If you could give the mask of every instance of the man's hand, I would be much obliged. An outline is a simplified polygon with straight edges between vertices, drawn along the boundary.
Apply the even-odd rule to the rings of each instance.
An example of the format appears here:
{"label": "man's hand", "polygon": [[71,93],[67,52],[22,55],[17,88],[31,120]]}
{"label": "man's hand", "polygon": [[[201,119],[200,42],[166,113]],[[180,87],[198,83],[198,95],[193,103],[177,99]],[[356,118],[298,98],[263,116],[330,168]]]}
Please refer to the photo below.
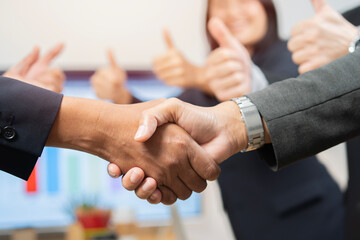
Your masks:
{"label": "man's hand", "polygon": [[357,28],[351,24],[346,20],[337,12],[328,5],[325,0],[312,0],[312,4],[315,10],[315,15],[309,19],[299,23],[293,27],[291,34],[291,38],[288,44],[288,48],[293,54],[292,58],[295,63],[299,65],[299,73],[301,74],[319,67],[328,63],[347,54],[350,43],[356,36],[359,32]]}
{"label": "man's hand", "polygon": [[39,48],[35,46],[30,54],[29,54],[17,64],[6,72],[4,76],[16,79],[56,92],[61,93],[63,88],[65,77],[64,73],[59,69],[54,68],[50,68],[50,65],[55,58],[60,54],[63,48],[63,44],[59,44],[54,47],[43,56],[41,58],[39,55]]}
{"label": "man's hand", "polygon": [[[135,189],[135,194],[141,199],[147,199],[148,202],[152,204],[156,204],[160,203],[162,199],[162,195],[161,191],[157,187],[157,183],[154,179],[149,177],[145,178],[145,174],[143,170],[137,167],[131,169],[124,175],[122,179],[122,183],[123,187],[129,191],[134,191]],[[107,166],[108,174],[113,178],[119,178],[122,174],[121,169],[117,165],[113,163],[109,163],[108,168]]]}
{"label": "man's hand", "polygon": [[207,91],[210,89],[205,89],[204,82],[204,74],[203,69],[192,64],[188,62],[182,54],[174,45],[169,33],[167,29],[165,29],[163,34],[167,47],[167,52],[159,56],[154,59],[154,72],[159,79],[164,81],[167,84],[186,88],[195,87]]}
{"label": "man's hand", "polygon": [[108,99],[112,101],[117,104],[127,104],[131,103],[132,99],[132,95],[127,89],[125,85],[127,78],[126,71],[120,68],[115,59],[113,52],[110,50],[108,50],[108,57],[110,65],[108,67],[97,70],[90,78],[92,86],[94,89],[97,95],[100,99]]}
{"label": "man's hand", "polygon": [[241,118],[241,114],[236,104],[231,101],[225,102],[213,107],[208,108],[195,106],[181,101],[175,98],[172,98],[143,112],[139,123],[139,127],[134,140],[141,142],[145,142],[150,139],[155,132],[157,127],[167,123],[175,123],[184,129],[199,144],[203,147],[218,164],[239,151],[246,148],[247,144],[247,134],[245,124]]}
{"label": "man's hand", "polygon": [[166,124],[159,129],[150,140],[145,143],[137,142],[133,139],[143,110],[155,105],[154,102],[130,105],[118,105],[92,100],[64,97],[60,110],[49,137],[47,144],[49,146],[68,148],[88,152],[118,165],[124,174],[132,168],[137,167],[144,170],[145,176],[153,178],[157,182],[157,186],[161,192],[163,204],[172,204],[177,198],[186,199],[190,196],[192,191],[201,192],[206,188],[206,180],[215,180],[218,176],[221,170],[208,153],[197,144],[183,129],[176,125]]}
{"label": "man's hand", "polygon": [[208,27],[210,32],[216,41],[219,43],[220,47],[212,52],[208,58],[205,69],[205,76],[206,80],[209,84],[212,91],[219,101],[226,101],[236,97],[240,97],[251,92],[251,60],[247,51],[230,32],[222,21],[217,18],[212,18],[209,22]]}

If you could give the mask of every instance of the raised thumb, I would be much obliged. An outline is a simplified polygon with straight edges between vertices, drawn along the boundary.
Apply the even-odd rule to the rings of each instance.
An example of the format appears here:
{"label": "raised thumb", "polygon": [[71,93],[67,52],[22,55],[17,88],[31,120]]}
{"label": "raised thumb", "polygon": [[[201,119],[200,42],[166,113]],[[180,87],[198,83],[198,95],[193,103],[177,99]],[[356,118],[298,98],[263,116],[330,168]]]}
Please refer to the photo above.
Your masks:
{"label": "raised thumb", "polygon": [[234,49],[238,49],[239,47],[239,43],[237,40],[231,33],[221,19],[213,17],[215,18],[211,18],[208,24],[208,29],[212,36],[217,42],[220,46],[220,47],[224,47]]}
{"label": "raised thumb", "polygon": [[321,12],[324,7],[327,6],[327,2],[324,0],[311,0],[312,5],[315,11],[315,13],[317,13]]}

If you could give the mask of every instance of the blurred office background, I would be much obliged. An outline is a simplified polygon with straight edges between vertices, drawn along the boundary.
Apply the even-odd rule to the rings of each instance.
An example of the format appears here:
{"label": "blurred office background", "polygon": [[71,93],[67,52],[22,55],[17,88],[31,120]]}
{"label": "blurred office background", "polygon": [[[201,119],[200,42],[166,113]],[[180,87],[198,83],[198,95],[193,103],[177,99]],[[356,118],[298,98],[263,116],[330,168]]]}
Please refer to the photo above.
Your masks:
{"label": "blurred office background", "polygon": [[[204,30],[205,20],[206,0],[185,0],[181,1],[169,0],[111,0],[103,1],[85,0],[81,1],[9,0],[2,0],[0,4],[0,71],[4,71],[17,62],[36,45],[45,50],[57,43],[65,42],[65,50],[54,64],[68,71],[92,71],[107,64],[105,50],[112,47],[119,63],[126,69],[138,71],[151,70],[153,58],[165,51],[165,44],[162,35],[162,29],[167,26],[177,47],[191,62],[202,65],[209,51]],[[194,196],[188,202],[180,203],[179,210],[184,218],[185,230],[192,239],[232,239],[233,237],[226,215],[222,209],[220,195],[216,182],[213,182],[203,194]],[[314,15],[309,1],[275,0],[279,16],[280,35],[284,38],[288,37],[292,26],[298,22]],[[342,189],[346,189],[347,177],[344,144],[342,144],[319,155]],[[43,196],[36,198],[36,193],[30,202],[27,195],[33,186],[22,183],[1,172],[0,179],[0,202],[6,204],[4,193],[9,190],[17,192],[17,197],[25,197],[28,202],[17,199],[21,204],[40,207],[47,198]],[[49,175],[40,171],[46,171],[49,156],[54,153],[51,149],[44,152],[44,164],[39,167],[38,183],[43,183],[43,187],[39,186],[34,191],[66,191],[70,189],[69,179],[59,181],[45,186]],[[170,220],[170,210],[159,207],[152,212],[143,210],[140,216],[145,224],[163,224]],[[88,83],[75,81],[70,79],[65,88],[65,94],[94,98]],[[90,183],[92,190],[106,186],[113,189],[120,188],[105,176],[106,165],[96,159],[90,159],[92,164],[98,164],[90,170],[101,172],[97,175],[103,180],[94,185]],[[359,0],[328,0],[330,5],[342,12],[358,5]],[[146,203],[134,199],[134,193],[122,193],[113,195],[120,198],[117,207],[123,203],[137,201],[138,210],[146,208]],[[0,211],[0,230],[6,230],[20,226],[15,220],[11,221]],[[76,154],[72,155],[66,152],[58,154],[59,160],[73,158],[89,159],[89,156]],[[138,83],[129,88],[141,95],[142,86]],[[164,91],[153,91],[153,98],[163,97]],[[178,93],[179,89],[167,88],[169,96]],[[24,226],[32,226],[31,218],[24,218],[21,223],[28,221]],[[41,223],[33,226],[46,226],[46,212]],[[9,207],[7,211],[8,216],[18,214]],[[86,175],[78,179],[85,187]],[[65,174],[66,163],[61,163],[60,169]],[[112,194],[107,191],[100,193],[107,198]],[[144,84],[146,91],[155,85]],[[236,192],[236,183],[232,186]],[[62,176],[59,169],[58,178]],[[67,186],[62,188],[61,182]],[[61,220],[58,225],[62,226]]]}

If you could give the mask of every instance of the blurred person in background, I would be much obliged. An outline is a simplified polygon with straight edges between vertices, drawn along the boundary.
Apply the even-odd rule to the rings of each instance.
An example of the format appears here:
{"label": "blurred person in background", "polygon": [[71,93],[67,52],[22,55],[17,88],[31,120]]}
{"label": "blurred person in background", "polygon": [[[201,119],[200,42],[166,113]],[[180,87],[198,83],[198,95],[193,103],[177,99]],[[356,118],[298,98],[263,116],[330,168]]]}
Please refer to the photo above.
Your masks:
{"label": "blurred person in background", "polygon": [[45,54],[42,56],[40,56],[40,50],[38,46],[34,47],[32,51],[18,63],[2,75],[6,77],[12,78],[34,85],[59,93],[61,93],[63,89],[65,78],[65,74],[61,69],[57,68],[50,68],[51,64],[54,60],[63,50],[64,46],[63,44],[58,44],[52,48]]}
{"label": "blurred person in background", "polygon": [[[269,83],[298,76],[297,67],[291,60],[291,54],[287,49],[287,42],[280,40],[277,30],[277,22],[275,8],[271,0],[209,0],[207,13],[208,37],[212,51],[204,67],[195,66],[187,61],[171,40],[168,31],[164,33],[168,51],[154,60],[154,71],[158,78],[169,84],[187,88],[178,98],[190,103],[201,106],[212,106],[235,97],[239,97],[264,87],[261,75],[257,74],[255,64],[261,69]],[[254,151],[243,154],[236,154],[221,165],[222,173],[219,179],[225,210],[227,211],[237,239],[342,239],[343,231],[343,216],[342,193],[323,165],[314,156],[278,172],[272,172]],[[119,68],[110,53],[111,66],[97,71],[90,79],[99,97],[112,100],[117,103],[137,102],[125,88],[126,75],[124,70]],[[230,43],[222,41],[222,32],[209,22],[213,16],[223,21],[234,37]],[[116,166],[110,164],[109,168],[116,170]],[[121,98],[127,99],[123,102],[117,100]]]}

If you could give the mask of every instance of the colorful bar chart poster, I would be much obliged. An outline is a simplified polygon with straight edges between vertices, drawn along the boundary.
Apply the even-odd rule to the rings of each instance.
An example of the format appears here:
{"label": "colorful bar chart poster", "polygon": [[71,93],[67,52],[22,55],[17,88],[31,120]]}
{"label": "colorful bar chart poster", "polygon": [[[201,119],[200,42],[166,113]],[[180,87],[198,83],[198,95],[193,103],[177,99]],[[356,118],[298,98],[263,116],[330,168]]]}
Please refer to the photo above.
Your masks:
{"label": "colorful bar chart poster", "polygon": [[36,193],[38,188],[37,183],[37,170],[38,166],[36,165],[31,175],[30,176],[30,177],[26,183],[26,192],[31,194]]}

